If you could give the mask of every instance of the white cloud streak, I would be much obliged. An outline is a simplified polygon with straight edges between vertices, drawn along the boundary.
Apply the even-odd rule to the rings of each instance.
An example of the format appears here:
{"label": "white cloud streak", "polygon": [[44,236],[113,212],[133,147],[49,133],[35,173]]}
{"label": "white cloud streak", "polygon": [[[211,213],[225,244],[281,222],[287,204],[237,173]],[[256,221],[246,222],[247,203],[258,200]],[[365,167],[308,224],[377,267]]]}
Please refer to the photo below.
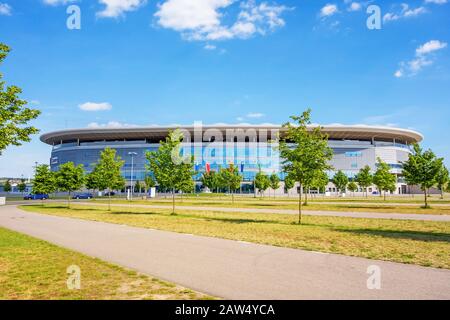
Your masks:
{"label": "white cloud streak", "polygon": [[265,116],[265,114],[256,112],[252,113],[248,113],[246,117],[249,118],[261,118]]}
{"label": "white cloud streak", "polygon": [[405,18],[413,18],[428,12],[426,8],[422,6],[415,8],[410,8],[408,4],[404,3],[401,4],[402,9],[398,12],[394,13],[395,12],[390,12],[386,13],[383,17],[383,20],[385,23]]}
{"label": "white cloud streak", "polygon": [[415,52],[415,56],[412,60],[405,62],[404,61],[400,63],[400,67],[394,74],[395,77],[400,78],[404,76],[413,76],[420,72],[424,67],[432,65],[434,62],[434,58],[432,55],[432,53],[443,49],[447,47],[447,43],[436,40],[430,40],[417,48]]}
{"label": "white cloud streak", "polygon": [[108,18],[116,18],[120,16],[123,16],[125,12],[135,11],[142,6],[146,4],[147,0],[99,0],[99,4],[100,3],[106,6],[102,11],[97,12],[97,17]]}
{"label": "white cloud streak", "polygon": [[88,128],[96,129],[99,128],[128,128],[139,127],[138,125],[125,123],[120,122],[116,121],[110,121],[108,122],[103,124],[96,122],[92,122],[87,125]]}
{"label": "white cloud streak", "polygon": [[80,107],[78,108],[84,111],[91,111],[89,112],[98,111],[103,111],[110,110],[112,109],[112,105],[109,103],[105,102],[99,103],[91,102],[87,102],[82,104],[81,104],[77,107]]}
{"label": "white cloud streak", "polygon": [[77,2],[79,0],[43,0],[43,2],[44,4],[52,6],[65,5],[69,3]]}

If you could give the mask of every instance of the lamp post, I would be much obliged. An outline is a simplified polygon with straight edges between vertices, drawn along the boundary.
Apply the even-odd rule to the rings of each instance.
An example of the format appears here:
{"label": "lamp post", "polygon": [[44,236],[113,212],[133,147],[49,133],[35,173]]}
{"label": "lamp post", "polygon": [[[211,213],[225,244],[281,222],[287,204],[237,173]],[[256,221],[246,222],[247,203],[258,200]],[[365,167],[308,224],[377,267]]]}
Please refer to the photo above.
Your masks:
{"label": "lamp post", "polygon": [[134,192],[133,183],[133,174],[134,156],[138,154],[135,152],[128,152],[128,156],[129,154],[131,157],[131,167],[130,184],[130,200],[132,200],[133,196],[133,190]]}

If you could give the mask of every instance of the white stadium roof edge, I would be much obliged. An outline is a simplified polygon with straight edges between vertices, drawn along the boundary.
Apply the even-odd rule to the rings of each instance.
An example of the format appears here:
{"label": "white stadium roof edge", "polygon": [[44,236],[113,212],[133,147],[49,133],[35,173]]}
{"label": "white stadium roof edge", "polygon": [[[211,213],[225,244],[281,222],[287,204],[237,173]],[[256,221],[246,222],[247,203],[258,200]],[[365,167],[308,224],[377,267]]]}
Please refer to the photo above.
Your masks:
{"label": "white stadium roof edge", "polygon": [[[161,138],[167,135],[170,130],[174,130],[178,128],[194,132],[194,129],[199,128],[192,125],[172,125],[168,126],[145,126],[139,127],[135,126],[119,127],[106,127],[92,128],[68,129],[50,132],[41,135],[40,140],[45,143],[52,145],[61,141],[74,140],[102,140],[152,138]],[[324,133],[328,134],[330,139],[354,140],[375,139],[395,139],[410,143],[421,142],[424,138],[422,134],[414,130],[383,126],[355,125],[321,125]],[[216,129],[224,132],[228,129],[243,129],[268,130],[283,130],[281,125],[267,124],[260,124],[256,125],[248,124],[217,124],[215,125],[201,125],[202,132],[209,129]],[[309,126],[312,128],[319,126],[314,124]]]}

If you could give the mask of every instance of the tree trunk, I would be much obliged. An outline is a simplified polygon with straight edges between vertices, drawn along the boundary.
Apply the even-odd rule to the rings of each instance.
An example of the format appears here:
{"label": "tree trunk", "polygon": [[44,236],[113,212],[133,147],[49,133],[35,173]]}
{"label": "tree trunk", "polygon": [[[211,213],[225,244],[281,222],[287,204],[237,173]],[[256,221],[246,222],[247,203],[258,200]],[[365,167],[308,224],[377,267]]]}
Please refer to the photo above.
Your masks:
{"label": "tree trunk", "polygon": [[111,211],[111,192],[108,188],[108,211]]}
{"label": "tree trunk", "polygon": [[428,202],[427,195],[427,191],[428,190],[424,189],[424,196],[425,204],[425,208],[428,208]]}
{"label": "tree trunk", "polygon": [[384,201],[386,201],[386,189],[384,192]]}
{"label": "tree trunk", "polygon": [[442,187],[441,190],[441,199],[444,199],[444,187]]}
{"label": "tree trunk", "polygon": [[299,194],[299,205],[298,210],[299,208],[298,213],[299,213],[298,220],[298,224],[301,224],[302,212],[302,186],[300,183],[299,189],[300,187]]}
{"label": "tree trunk", "polygon": [[308,204],[308,197],[309,189],[306,193],[305,191],[305,200],[304,205],[307,206]]}
{"label": "tree trunk", "polygon": [[175,191],[176,190],[172,189],[172,214],[175,214]]}
{"label": "tree trunk", "polygon": [[71,192],[69,190],[68,203],[68,208],[70,209],[71,196]]}

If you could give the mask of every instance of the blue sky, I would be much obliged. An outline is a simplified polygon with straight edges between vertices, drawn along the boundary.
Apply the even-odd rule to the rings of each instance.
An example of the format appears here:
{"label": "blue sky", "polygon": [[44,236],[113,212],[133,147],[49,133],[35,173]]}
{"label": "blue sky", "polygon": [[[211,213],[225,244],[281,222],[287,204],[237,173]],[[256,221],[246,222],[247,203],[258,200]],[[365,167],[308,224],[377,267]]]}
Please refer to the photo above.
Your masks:
{"label": "blue sky", "polygon": [[[313,122],[325,124],[338,123],[398,126],[418,130],[425,136],[424,146],[431,148],[450,165],[450,89],[450,1],[444,0],[394,1],[299,0],[295,1],[183,0],[81,0],[0,0],[0,40],[14,49],[0,69],[7,83],[23,87],[23,97],[42,110],[42,116],[33,123],[44,132],[68,128],[103,126],[190,124],[197,120],[206,123],[283,123],[291,114],[298,114],[308,107],[313,108]],[[9,148],[0,157],[0,176],[29,176],[35,160],[47,164],[51,148],[39,142],[37,135],[31,143]],[[381,10],[382,21],[380,30],[369,30],[366,25],[368,5],[377,5]],[[81,10],[81,30],[69,30],[66,26],[67,8],[74,4]]]}

